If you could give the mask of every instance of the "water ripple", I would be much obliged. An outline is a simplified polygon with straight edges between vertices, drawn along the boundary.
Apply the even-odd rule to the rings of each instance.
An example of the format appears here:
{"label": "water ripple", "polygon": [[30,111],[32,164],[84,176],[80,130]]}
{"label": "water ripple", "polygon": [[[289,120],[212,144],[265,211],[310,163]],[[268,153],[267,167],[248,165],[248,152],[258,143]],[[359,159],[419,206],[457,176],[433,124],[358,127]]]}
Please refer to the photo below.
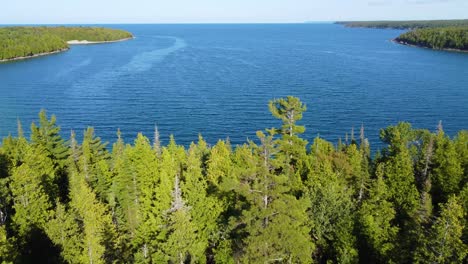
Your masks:
{"label": "water ripple", "polygon": [[181,38],[164,36],[158,36],[155,38],[172,40],[175,42],[169,47],[160,49],[156,49],[148,52],[142,52],[136,55],[126,64],[115,69],[111,68],[108,68],[93,75],[77,83],[72,85],[70,89],[67,93],[70,97],[76,98],[97,97],[101,97],[109,95],[109,89],[107,88],[114,86],[115,83],[119,81],[120,77],[132,75],[150,70],[155,64],[160,63],[169,55],[187,46],[186,42]]}

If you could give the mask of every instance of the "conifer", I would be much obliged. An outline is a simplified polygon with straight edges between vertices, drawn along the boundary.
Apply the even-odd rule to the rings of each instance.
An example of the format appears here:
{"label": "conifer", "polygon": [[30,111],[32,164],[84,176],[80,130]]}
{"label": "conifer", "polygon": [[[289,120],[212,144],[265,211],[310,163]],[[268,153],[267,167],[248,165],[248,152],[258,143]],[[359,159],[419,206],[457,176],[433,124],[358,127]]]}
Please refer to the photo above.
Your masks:
{"label": "conifer", "polygon": [[464,224],[464,220],[466,217],[466,213],[461,205],[458,197],[452,196],[442,207],[440,216],[438,217],[430,230],[429,236],[427,236],[424,246],[420,247],[416,253],[415,262],[420,263],[462,263],[464,258],[468,255],[468,247],[461,239],[463,231],[466,227]]}
{"label": "conifer", "polygon": [[257,132],[258,136],[262,145],[254,146],[254,154],[246,153],[246,159],[252,160],[252,168],[241,173],[240,178],[241,184],[238,191],[247,200],[248,208],[242,212],[241,222],[245,224],[245,231],[248,235],[244,240],[245,247],[244,251],[243,262],[258,263],[281,262],[306,262],[310,260],[314,246],[308,234],[309,230],[307,224],[307,202],[303,199],[298,199],[291,193],[288,177],[283,173],[275,174],[272,156],[275,151],[275,146],[273,142],[273,135],[266,136],[263,132]]}

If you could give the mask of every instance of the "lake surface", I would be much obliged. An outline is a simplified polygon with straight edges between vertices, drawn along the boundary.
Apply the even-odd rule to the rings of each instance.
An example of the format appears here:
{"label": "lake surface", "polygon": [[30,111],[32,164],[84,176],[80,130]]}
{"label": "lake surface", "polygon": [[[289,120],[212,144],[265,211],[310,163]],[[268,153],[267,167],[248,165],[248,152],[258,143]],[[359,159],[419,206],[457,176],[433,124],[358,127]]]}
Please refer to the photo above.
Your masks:
{"label": "lake surface", "polygon": [[130,143],[139,131],[152,138],[155,122],[158,126],[165,144],[170,134],[174,134],[177,142],[185,145],[196,140],[200,132],[211,144],[228,137],[235,144],[243,143],[248,138],[255,139],[255,131],[281,124],[269,114],[267,104],[270,99],[291,95],[298,96],[309,107],[302,122],[307,130],[304,137],[311,140],[318,135],[335,143],[354,127],[357,132],[362,123],[373,146],[379,146],[378,129],[403,121],[410,121],[415,127],[435,130],[438,121],[442,119],[446,133],[453,135],[459,130],[468,128],[468,54],[435,51],[398,45],[388,41],[403,32],[398,30],[352,29],[330,24],[293,24],[259,25],[113,25],[109,26],[129,30],[136,36],[135,40],[103,45],[75,46],[68,52],[29,60],[0,64],[0,138],[16,131],[16,118],[20,119],[26,129],[42,108],[56,115],[67,139],[71,128],[79,133],[88,126],[95,127],[97,135],[108,141],[116,141],[116,129],[120,128],[126,141]]}

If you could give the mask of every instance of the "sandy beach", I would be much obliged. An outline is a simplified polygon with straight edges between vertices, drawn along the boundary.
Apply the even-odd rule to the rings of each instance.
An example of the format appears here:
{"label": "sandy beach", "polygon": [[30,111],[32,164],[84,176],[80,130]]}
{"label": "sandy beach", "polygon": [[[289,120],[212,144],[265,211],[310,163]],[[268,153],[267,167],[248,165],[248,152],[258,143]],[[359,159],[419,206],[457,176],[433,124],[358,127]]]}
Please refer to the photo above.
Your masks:
{"label": "sandy beach", "polygon": [[126,41],[135,38],[133,37],[129,38],[127,38],[118,40],[110,41],[97,41],[79,40],[73,40],[67,41],[67,44],[72,45],[84,45],[97,44],[101,44],[110,43]]}
{"label": "sandy beach", "polygon": [[[68,46],[69,45],[85,45],[98,44],[102,44],[118,42],[126,41],[132,39],[134,39],[134,37],[130,37],[132,38],[127,38],[118,40],[110,41],[97,41],[77,40],[73,40],[67,41]],[[54,51],[36,54],[29,56],[25,56],[8,59],[6,59],[0,60],[0,63],[3,62],[22,60],[33,58],[50,55],[60,53],[69,50],[69,47],[64,49]]]}

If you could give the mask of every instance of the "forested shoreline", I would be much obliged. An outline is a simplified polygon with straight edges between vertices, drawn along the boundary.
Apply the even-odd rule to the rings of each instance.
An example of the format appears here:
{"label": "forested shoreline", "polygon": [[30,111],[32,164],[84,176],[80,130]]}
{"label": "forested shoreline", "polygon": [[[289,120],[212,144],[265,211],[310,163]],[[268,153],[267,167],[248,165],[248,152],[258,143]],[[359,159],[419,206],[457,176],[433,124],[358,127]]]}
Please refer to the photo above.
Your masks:
{"label": "forested shoreline", "polygon": [[451,50],[468,51],[468,27],[448,27],[444,28],[418,29],[402,34],[394,40],[399,43],[408,45],[412,45],[434,49],[443,50]]}
{"label": "forested shoreline", "polygon": [[344,21],[336,22],[336,24],[340,24],[349,27],[353,27],[376,28],[383,29],[387,28],[394,29],[406,29],[410,30],[424,28],[452,27],[468,26],[468,19],[464,19],[462,20],[430,20],[398,21]]}
{"label": "forested shoreline", "polygon": [[126,31],[114,29],[95,27],[43,27],[0,27],[0,61],[5,61],[14,60],[20,58],[22,59],[62,51],[69,49],[67,41],[76,40],[85,40],[99,42],[113,41],[132,38],[132,34]]}
{"label": "forested shoreline", "polygon": [[336,23],[349,27],[377,28],[382,29],[386,28],[399,29],[405,29],[409,31],[402,34],[393,40],[400,44],[427,48],[439,50],[460,51],[468,51],[468,20],[435,20],[433,21],[390,21],[338,22]]}
{"label": "forested shoreline", "polygon": [[257,132],[258,139],[234,147],[225,139],[210,147],[201,137],[187,148],[177,145],[173,136],[166,146],[162,146],[157,127],[151,140],[140,133],[132,143],[124,142],[117,131],[117,141],[109,148],[89,127],[84,133],[82,142],[78,144],[73,131],[68,142],[62,138],[54,116],[48,118],[44,110],[40,112],[38,122],[31,125],[31,138],[25,138],[22,127],[18,122],[18,136],[5,138],[0,148],[0,263],[462,263],[467,260],[468,248],[467,212],[468,208],[468,130],[461,131],[453,138],[447,137],[440,123],[436,131],[412,128],[409,123],[400,123],[381,130],[380,137],[387,146],[372,157],[363,126],[357,135],[335,145],[317,136],[310,144],[301,137],[306,128],[299,123],[307,107],[297,98],[290,96],[270,101],[269,108],[279,127]]}

